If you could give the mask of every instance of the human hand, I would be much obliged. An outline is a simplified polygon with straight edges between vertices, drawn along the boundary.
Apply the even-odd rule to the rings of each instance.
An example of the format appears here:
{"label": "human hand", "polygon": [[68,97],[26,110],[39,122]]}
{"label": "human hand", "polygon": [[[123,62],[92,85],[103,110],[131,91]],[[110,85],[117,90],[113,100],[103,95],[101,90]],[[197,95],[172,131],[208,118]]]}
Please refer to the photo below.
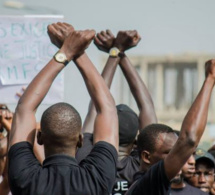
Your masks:
{"label": "human hand", "polygon": [[129,49],[137,45],[141,39],[141,38],[137,31],[135,30],[130,31],[132,30],[128,31],[119,31],[116,38],[114,45],[114,47],[117,47],[121,52],[125,52],[124,51]]}
{"label": "human hand", "polygon": [[61,46],[62,46],[65,39],[70,33],[74,31],[74,27],[71,25],[67,23],[63,23],[59,22],[58,23],[54,23],[50,25],[48,25],[48,30],[47,32],[49,36],[52,43],[59,48],[61,48]]}
{"label": "human hand", "polygon": [[2,126],[8,131],[12,130],[11,129],[12,121],[13,117],[13,113],[8,110],[2,109],[0,109],[0,122],[1,126]]}
{"label": "human hand", "polygon": [[215,81],[215,59],[214,59],[207,61],[205,64],[205,75],[206,77],[210,77],[214,79]]}
{"label": "human hand", "polygon": [[115,37],[110,30],[105,30],[107,31],[102,31],[99,33],[97,33],[96,37],[94,39],[94,43],[97,47],[100,50],[108,53],[109,51],[113,46],[114,40],[115,42]]}
{"label": "human hand", "polygon": [[84,31],[74,31],[71,33],[69,35],[65,40],[63,44],[63,45],[60,50],[66,54],[68,61],[69,61],[79,56],[84,53],[85,50],[89,45],[93,39],[95,35],[95,31],[93,30],[86,30]]}
{"label": "human hand", "polygon": [[26,89],[26,87],[22,87],[22,92],[18,92],[17,91],[16,96],[18,96],[20,99],[21,97],[25,91]]}

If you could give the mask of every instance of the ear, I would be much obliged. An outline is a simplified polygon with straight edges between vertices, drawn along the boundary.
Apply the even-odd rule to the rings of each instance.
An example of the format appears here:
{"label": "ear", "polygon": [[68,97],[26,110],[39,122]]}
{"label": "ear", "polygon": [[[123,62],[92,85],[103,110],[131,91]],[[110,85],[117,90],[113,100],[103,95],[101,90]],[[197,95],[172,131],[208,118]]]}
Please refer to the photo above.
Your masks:
{"label": "ear", "polygon": [[43,145],[44,144],[43,141],[42,137],[42,133],[39,129],[37,132],[37,142],[39,145]]}
{"label": "ear", "polygon": [[150,153],[147,151],[145,150],[141,152],[141,158],[143,162],[149,165],[150,163],[151,165],[150,157]]}
{"label": "ear", "polygon": [[78,148],[81,148],[83,144],[83,134],[81,134],[83,133],[79,134],[79,139],[77,145]]}

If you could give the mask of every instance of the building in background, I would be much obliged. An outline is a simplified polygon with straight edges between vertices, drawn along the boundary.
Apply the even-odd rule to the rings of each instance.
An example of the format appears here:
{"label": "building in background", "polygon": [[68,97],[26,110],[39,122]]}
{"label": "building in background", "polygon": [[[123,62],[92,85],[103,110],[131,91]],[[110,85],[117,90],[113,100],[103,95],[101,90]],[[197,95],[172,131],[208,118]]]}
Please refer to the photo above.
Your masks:
{"label": "building in background", "polygon": [[[185,54],[181,55],[152,56],[132,56],[130,59],[148,88],[152,97],[155,107],[159,123],[167,124],[173,128],[179,130],[181,127],[182,121],[201,87],[204,80],[204,65],[206,60],[213,58],[213,55],[199,54]],[[215,140],[215,99],[213,93],[210,105],[207,128],[201,141],[201,146],[207,149]],[[118,102],[125,103],[138,112],[137,106],[126,81],[122,73],[120,74],[117,85],[119,86],[116,94],[115,95]]]}

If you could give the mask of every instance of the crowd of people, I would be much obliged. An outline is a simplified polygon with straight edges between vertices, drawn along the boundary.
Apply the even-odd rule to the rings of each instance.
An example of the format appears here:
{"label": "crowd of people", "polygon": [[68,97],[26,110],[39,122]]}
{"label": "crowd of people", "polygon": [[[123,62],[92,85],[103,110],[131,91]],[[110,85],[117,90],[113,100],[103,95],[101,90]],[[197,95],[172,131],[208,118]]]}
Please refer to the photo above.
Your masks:
{"label": "crowd of people", "polygon": [[[48,26],[48,34],[51,41],[59,50],[48,63],[31,82],[20,98],[14,114],[5,104],[0,104],[0,195],[111,195],[174,195],[178,194],[187,195],[201,195],[206,194],[215,195],[215,182],[214,178],[215,168],[215,145],[207,151],[197,147],[206,126],[210,100],[215,82],[215,60],[210,60],[205,63],[205,79],[198,94],[183,120],[180,131],[163,124],[158,123],[152,99],[146,86],[129,59],[125,52],[134,47],[140,42],[141,38],[136,30],[120,31],[115,37],[109,29],[96,34],[94,30],[77,31],[71,24],[57,22]],[[48,92],[55,78],[66,66],[70,61],[74,62],[83,78],[91,99],[86,117],[83,123],[77,110],[72,106],[63,102],[50,106],[43,114],[40,123],[36,122],[35,114],[38,107]],[[138,107],[138,114],[126,105],[122,104],[116,106],[113,98],[109,90],[118,64],[120,67]],[[109,54],[106,64],[101,75],[90,60],[85,51],[93,40],[98,49]]]}

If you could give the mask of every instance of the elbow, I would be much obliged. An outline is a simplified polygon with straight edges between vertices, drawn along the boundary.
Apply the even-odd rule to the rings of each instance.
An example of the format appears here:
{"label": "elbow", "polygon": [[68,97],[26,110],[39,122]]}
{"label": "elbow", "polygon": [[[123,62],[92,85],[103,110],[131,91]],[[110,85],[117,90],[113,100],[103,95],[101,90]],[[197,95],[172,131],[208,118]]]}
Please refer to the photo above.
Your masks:
{"label": "elbow", "polygon": [[188,137],[186,140],[186,145],[187,145],[191,148],[195,148],[198,144],[198,142],[196,138],[192,137]]}
{"label": "elbow", "polygon": [[18,102],[18,103],[15,109],[15,113],[20,114],[31,111],[29,108],[30,108],[30,105],[27,104],[21,101],[21,98]]}
{"label": "elbow", "polygon": [[199,142],[199,137],[194,133],[190,132],[186,132],[186,134],[184,135],[182,135],[178,138],[181,139],[186,146],[190,148],[194,148],[197,147],[197,146]]}

